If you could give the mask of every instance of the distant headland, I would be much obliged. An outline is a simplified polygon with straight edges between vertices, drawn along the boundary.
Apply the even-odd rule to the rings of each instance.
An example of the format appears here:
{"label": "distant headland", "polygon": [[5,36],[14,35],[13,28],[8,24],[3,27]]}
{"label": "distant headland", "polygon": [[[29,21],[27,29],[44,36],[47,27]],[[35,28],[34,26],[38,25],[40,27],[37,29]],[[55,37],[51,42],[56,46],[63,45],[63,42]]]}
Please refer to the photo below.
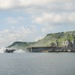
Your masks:
{"label": "distant headland", "polygon": [[[33,50],[33,52],[38,52],[39,49],[41,50],[45,50],[41,52],[44,52],[45,51],[46,53],[46,49],[48,51],[49,49],[49,52],[53,52],[56,48],[56,51],[63,52],[61,51],[66,52],[71,51],[75,52],[75,31],[67,31],[69,32],[65,32],[53,33],[47,34],[43,39],[39,40],[36,42],[21,42],[19,41],[15,42],[7,47],[8,48],[14,48],[18,50],[19,49],[26,50],[24,51],[29,51]],[[55,49],[54,50],[54,48],[55,48]],[[52,49],[53,49],[53,50],[52,51]],[[39,51],[40,52],[42,51]]]}

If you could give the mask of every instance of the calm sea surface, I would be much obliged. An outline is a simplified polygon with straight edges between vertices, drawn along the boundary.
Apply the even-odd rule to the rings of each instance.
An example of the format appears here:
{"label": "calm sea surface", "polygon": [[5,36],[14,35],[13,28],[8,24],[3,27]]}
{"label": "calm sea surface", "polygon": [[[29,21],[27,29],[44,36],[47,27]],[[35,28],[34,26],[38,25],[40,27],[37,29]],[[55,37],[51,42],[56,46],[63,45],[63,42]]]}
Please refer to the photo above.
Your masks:
{"label": "calm sea surface", "polygon": [[16,53],[10,54],[6,53],[8,54],[0,54],[0,75],[75,75],[75,53]]}

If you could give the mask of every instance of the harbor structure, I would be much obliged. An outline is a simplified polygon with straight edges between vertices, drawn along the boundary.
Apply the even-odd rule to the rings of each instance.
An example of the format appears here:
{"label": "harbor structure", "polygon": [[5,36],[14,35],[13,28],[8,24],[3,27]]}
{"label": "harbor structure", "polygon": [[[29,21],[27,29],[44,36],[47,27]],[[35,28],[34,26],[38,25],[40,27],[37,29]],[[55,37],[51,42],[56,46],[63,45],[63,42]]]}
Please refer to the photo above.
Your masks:
{"label": "harbor structure", "polygon": [[[72,42],[70,40],[63,41],[63,43],[62,43],[64,46],[63,47],[59,47],[59,42],[56,40],[56,43],[51,43],[50,46],[47,47],[30,47],[26,49],[30,52],[75,52],[75,47],[74,46],[75,44],[74,44],[75,42],[73,41]],[[73,43],[72,43],[73,42]]]}

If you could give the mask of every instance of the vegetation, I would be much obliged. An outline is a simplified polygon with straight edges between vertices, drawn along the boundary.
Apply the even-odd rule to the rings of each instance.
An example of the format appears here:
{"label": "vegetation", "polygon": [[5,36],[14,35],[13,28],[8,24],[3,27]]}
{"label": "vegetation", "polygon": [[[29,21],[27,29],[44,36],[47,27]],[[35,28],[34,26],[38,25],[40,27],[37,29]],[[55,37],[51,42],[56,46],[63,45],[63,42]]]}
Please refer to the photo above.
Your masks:
{"label": "vegetation", "polygon": [[36,41],[38,42],[22,42],[18,41],[13,43],[13,44],[7,47],[12,48],[13,48],[26,50],[26,48],[31,47],[35,47],[46,46],[50,46],[51,43],[56,43],[56,39],[59,43],[59,46],[62,46],[62,42],[68,40],[73,41],[71,40],[75,40],[75,31],[70,31],[68,32],[64,32],[56,33],[46,34],[48,35],[43,38],[43,39]]}

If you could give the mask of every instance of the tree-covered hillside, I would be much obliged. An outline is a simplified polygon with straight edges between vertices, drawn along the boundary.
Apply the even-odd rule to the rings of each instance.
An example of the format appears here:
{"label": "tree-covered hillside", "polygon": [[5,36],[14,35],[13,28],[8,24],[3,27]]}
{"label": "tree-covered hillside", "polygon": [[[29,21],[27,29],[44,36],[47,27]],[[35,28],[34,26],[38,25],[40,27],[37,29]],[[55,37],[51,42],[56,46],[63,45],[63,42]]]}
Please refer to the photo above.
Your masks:
{"label": "tree-covered hillside", "polygon": [[75,31],[70,31],[68,32],[52,33],[48,34],[43,38],[44,39],[39,40],[36,42],[22,42],[18,41],[13,43],[13,44],[7,47],[12,48],[13,48],[27,50],[25,49],[29,47],[33,47],[46,46],[50,46],[51,43],[56,43],[56,39],[58,41],[59,45],[59,46],[63,46],[62,42],[63,44],[63,41],[70,40],[71,41],[75,40]]}

